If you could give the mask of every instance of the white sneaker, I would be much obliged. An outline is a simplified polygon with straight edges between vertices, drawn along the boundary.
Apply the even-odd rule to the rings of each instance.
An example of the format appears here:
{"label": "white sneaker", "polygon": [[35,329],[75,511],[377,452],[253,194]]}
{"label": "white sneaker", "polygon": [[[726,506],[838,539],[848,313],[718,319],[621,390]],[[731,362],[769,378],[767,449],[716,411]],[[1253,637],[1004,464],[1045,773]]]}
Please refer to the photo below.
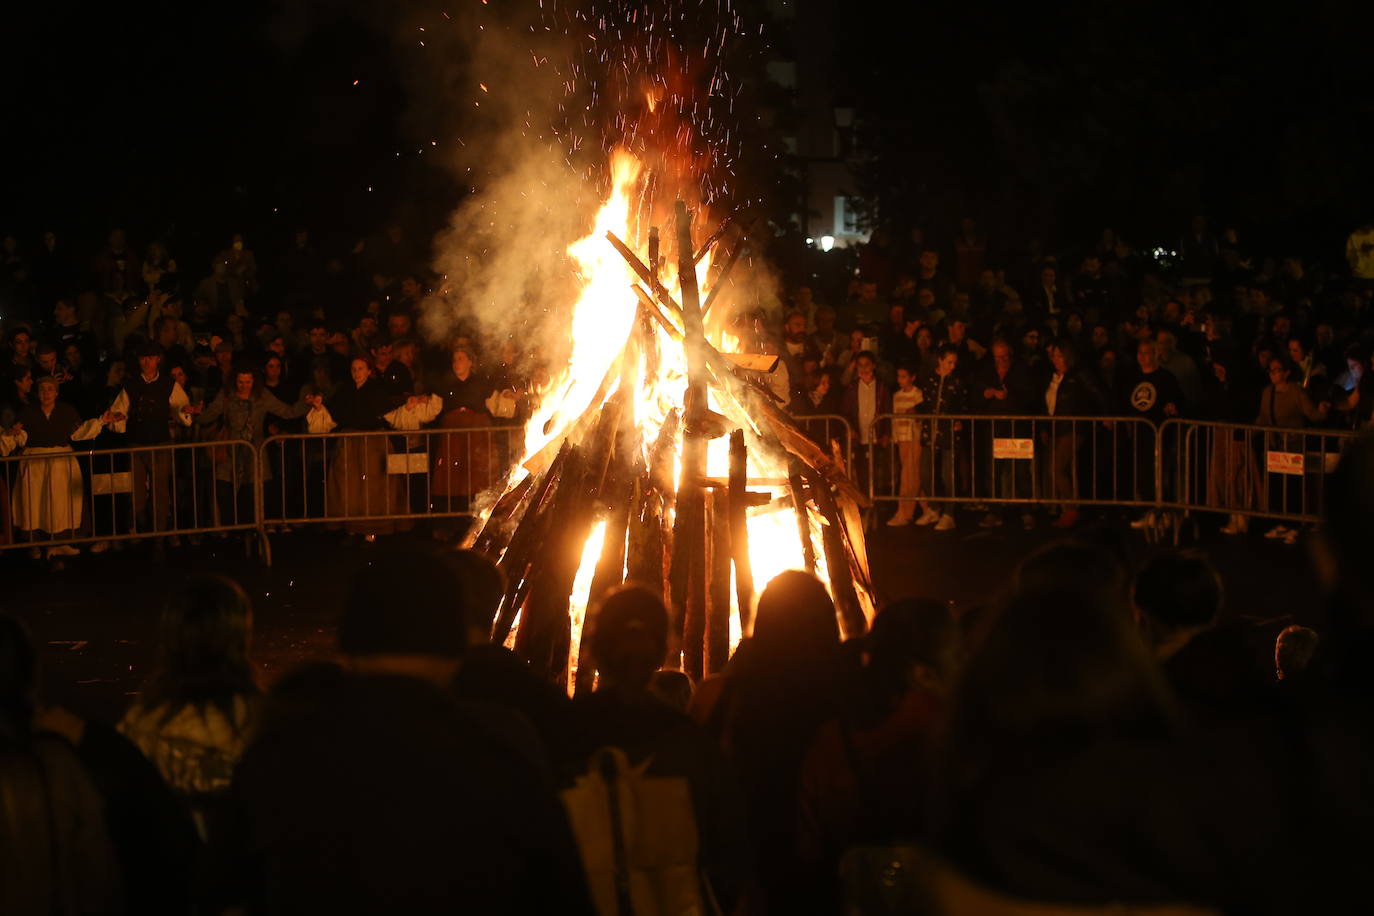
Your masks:
{"label": "white sneaker", "polygon": [[956,522],[953,516],[949,514],[943,514],[939,519],[935,526],[935,530],[940,531],[947,531],[956,528]]}
{"label": "white sneaker", "polygon": [[47,553],[48,557],[59,556],[77,556],[81,553],[79,550],[70,545],[61,545],[48,548]]}
{"label": "white sneaker", "polygon": [[935,523],[939,521],[941,517],[941,513],[933,508],[924,511],[923,514],[913,523],[919,526],[927,526]]}
{"label": "white sneaker", "polygon": [[1155,512],[1150,511],[1138,519],[1134,520],[1129,523],[1131,528],[1138,530],[1147,529],[1155,527],[1158,521]]}
{"label": "white sneaker", "polygon": [[897,513],[885,523],[890,527],[899,527],[909,525],[912,521],[912,517]]}
{"label": "white sneaker", "polygon": [[1277,525],[1265,533],[1264,537],[1271,540],[1282,539],[1286,537],[1292,529],[1290,529],[1283,525]]}
{"label": "white sneaker", "polygon": [[1285,545],[1292,546],[1297,543],[1300,533],[1298,529],[1290,529],[1283,538]]}

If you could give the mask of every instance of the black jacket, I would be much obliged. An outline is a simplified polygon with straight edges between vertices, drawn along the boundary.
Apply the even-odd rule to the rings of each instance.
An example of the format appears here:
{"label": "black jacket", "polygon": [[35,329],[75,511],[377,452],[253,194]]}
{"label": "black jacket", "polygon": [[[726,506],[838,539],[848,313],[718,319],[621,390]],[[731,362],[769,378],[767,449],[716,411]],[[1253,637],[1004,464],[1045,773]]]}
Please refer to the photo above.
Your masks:
{"label": "black jacket", "polygon": [[[1068,417],[1101,415],[1105,410],[1107,403],[1105,394],[1090,375],[1075,367],[1068,371],[1058,387],[1054,416]],[[1053,377],[1051,377],[1042,393],[1039,406],[1042,413],[1048,413],[1048,405],[1044,396]]]}
{"label": "black jacket", "polygon": [[[967,388],[957,372],[942,377],[936,372],[931,372],[920,385],[924,399],[917,409],[917,413],[938,416],[967,414],[969,408]],[[960,432],[953,430],[953,421],[937,420],[922,425],[922,445],[933,444],[941,448],[950,446],[954,441],[962,439]]]}

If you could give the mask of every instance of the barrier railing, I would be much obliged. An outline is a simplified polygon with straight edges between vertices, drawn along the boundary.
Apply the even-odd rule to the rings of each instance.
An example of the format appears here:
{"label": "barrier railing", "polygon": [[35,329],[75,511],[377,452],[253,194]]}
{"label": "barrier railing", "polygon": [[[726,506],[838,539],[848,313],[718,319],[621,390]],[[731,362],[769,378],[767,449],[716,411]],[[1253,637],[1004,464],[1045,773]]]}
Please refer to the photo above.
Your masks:
{"label": "barrier railing", "polygon": [[1258,516],[1296,522],[1314,522],[1320,519],[1324,504],[1326,475],[1332,471],[1347,444],[1359,435],[1353,431],[1235,425],[1216,422],[1170,419],[1160,426],[1160,438],[1166,448],[1176,486],[1168,489],[1161,507],[1186,511],[1208,511],[1248,517]]}
{"label": "barrier railing", "polygon": [[867,453],[860,466],[868,469],[865,484],[874,501],[944,503],[1100,505],[1156,507],[1163,484],[1168,482],[1155,425],[1141,418],[1071,417],[972,414],[954,415],[887,414],[875,418],[873,444],[857,448]]}
{"label": "barrier railing", "polygon": [[840,442],[848,473],[854,474],[853,458],[854,438],[852,427],[845,416],[832,414],[818,414],[795,417],[795,421],[808,436],[829,453],[831,442]]}
{"label": "barrier railing", "polygon": [[73,545],[157,537],[254,530],[258,525],[256,510],[256,455],[250,443],[241,441],[217,441],[110,449],[31,448],[0,461],[0,480],[5,488],[0,503],[0,549],[47,549],[59,555],[75,551]]}
{"label": "barrier railing", "polygon": [[[383,534],[425,519],[469,515],[475,495],[503,481],[524,450],[523,427],[479,427],[271,436],[256,446],[246,441],[217,441],[112,449],[30,449],[0,460],[0,550],[52,548],[58,555],[79,544],[235,531],[257,531],[264,558],[270,563],[270,536],[278,526],[327,524],[362,534]],[[841,441],[853,475],[875,502],[1008,505],[1113,506],[1262,517],[1304,523],[1320,519],[1326,478],[1355,432],[1251,426],[1172,418],[1159,426],[1138,418],[888,414],[874,418],[874,441],[863,445],[843,416],[801,417],[802,426],[822,444]]]}
{"label": "barrier railing", "polygon": [[257,451],[264,483],[259,492],[259,515],[262,521],[265,558],[270,562],[270,535],[274,527],[319,524],[345,527],[351,533],[366,535],[386,534],[410,526],[416,519],[456,517],[470,513],[473,497],[503,480],[522,455],[524,443],[524,427],[477,426],[451,429],[276,435],[263,440]]}

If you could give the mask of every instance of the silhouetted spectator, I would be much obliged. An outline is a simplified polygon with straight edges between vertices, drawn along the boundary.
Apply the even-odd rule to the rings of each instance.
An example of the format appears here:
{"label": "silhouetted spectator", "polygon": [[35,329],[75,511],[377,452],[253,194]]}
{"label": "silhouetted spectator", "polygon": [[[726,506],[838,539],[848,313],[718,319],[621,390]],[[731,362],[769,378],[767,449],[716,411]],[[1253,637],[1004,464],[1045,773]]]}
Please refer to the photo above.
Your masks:
{"label": "silhouetted spectator", "polygon": [[570,745],[563,772],[567,781],[584,772],[601,747],[622,749],[631,767],[647,766],[645,776],[657,779],[678,779],[687,782],[699,843],[698,861],[724,911],[730,911],[749,871],[743,805],[736,779],[709,735],[683,713],[666,706],[649,689],[650,680],[661,665],[667,650],[668,614],[660,598],[641,586],[628,585],[609,592],[594,613],[590,646],[599,678],[595,693],[577,698],[571,706]]}
{"label": "silhouetted spectator", "polygon": [[1233,771],[1239,760],[1209,746],[1182,744],[1168,690],[1126,615],[1084,591],[1051,590],[1022,593],[993,616],[980,646],[967,663],[955,689],[937,786],[936,849],[962,873],[984,888],[1023,900],[1066,905],[1144,904],[1186,901],[1230,910],[1271,909],[1291,883],[1282,880],[1284,820],[1275,814],[1281,790],[1258,774]]}
{"label": "silhouetted spectator", "polygon": [[33,719],[34,730],[61,736],[74,750],[103,804],[104,818],[113,847],[129,913],[190,913],[192,875],[200,849],[195,827],[187,811],[169,789],[152,763],[127,739],[110,726],[97,720],[82,718],[59,706],[38,706]]}
{"label": "silhouetted spectator", "polygon": [[1275,643],[1274,661],[1276,676],[1279,681],[1290,682],[1306,680],[1307,671],[1317,651],[1320,641],[1316,630],[1297,625],[1290,625],[1280,632]]}
{"label": "silhouetted spectator", "polygon": [[260,697],[249,656],[252,622],[251,601],[239,585],[225,576],[197,574],[173,594],[162,611],[156,667],[118,726],[158,768],[164,779],[191,807],[204,836],[204,811],[228,791],[234,768],[250,736],[256,717]]}
{"label": "silhouetted spectator", "polygon": [[[1130,579],[1121,559],[1108,547],[1075,537],[1041,546],[1026,556],[1017,567],[1013,579],[1013,590],[1019,594],[1035,592],[1058,588],[1079,591],[1120,611],[1121,615],[1126,616]],[[1091,528],[1085,528],[1080,534],[1091,534]]]}
{"label": "silhouetted spectator", "polygon": [[848,672],[843,663],[835,607],[821,583],[807,573],[788,571],[771,581],[759,599],[753,635],[742,643],[722,674],[702,681],[693,698],[691,715],[715,736],[740,777],[748,806],[758,885],[746,891],[747,905],[766,907],[766,912],[802,912],[809,906],[807,890],[812,884],[798,855],[796,808],[801,763],[820,726],[834,717],[842,707]]}
{"label": "silhouetted spectator", "polygon": [[34,732],[36,657],[31,639],[16,619],[0,615],[0,850],[0,911],[29,916],[123,913],[123,895],[114,852],[104,817],[102,801],[69,744],[55,735]]}
{"label": "silhouetted spectator", "polygon": [[570,703],[567,695],[547,680],[538,676],[525,660],[506,647],[493,641],[492,633],[498,607],[506,589],[504,576],[492,561],[476,551],[460,550],[444,554],[461,581],[467,629],[467,643],[463,663],[453,681],[452,690],[459,699],[484,702],[507,708],[524,716],[537,732],[550,758],[561,757],[568,738],[568,715]]}
{"label": "silhouetted spectator", "polygon": [[845,850],[858,846],[888,846],[923,842],[926,837],[932,770],[944,708],[944,695],[952,684],[960,653],[959,629],[947,603],[929,599],[908,599],[886,606],[874,619],[873,629],[863,640],[867,662],[857,678],[855,700],[817,734],[801,771],[800,809],[802,857],[813,867],[827,912],[840,909],[833,880]]}
{"label": "silhouetted spectator", "polygon": [[250,914],[313,911],[343,913],[591,913],[586,887],[567,823],[543,770],[518,741],[518,724],[495,708],[456,701],[446,688],[461,664],[467,642],[463,585],[444,559],[423,549],[381,551],[355,577],[337,630],[343,667],[317,665],[294,672],[270,692],[258,731],[235,772],[231,814],[220,831],[210,904],[240,905]]}

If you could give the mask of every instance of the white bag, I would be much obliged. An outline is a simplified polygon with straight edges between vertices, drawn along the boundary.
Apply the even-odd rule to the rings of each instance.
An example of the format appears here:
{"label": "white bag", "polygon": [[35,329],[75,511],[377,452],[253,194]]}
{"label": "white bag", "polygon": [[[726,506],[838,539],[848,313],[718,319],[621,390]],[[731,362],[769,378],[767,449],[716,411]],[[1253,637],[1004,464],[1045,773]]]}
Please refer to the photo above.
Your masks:
{"label": "white bag", "polygon": [[493,417],[507,419],[515,417],[517,406],[517,399],[510,391],[495,391],[485,400],[485,405]]}
{"label": "white bag", "polygon": [[573,787],[560,793],[576,840],[597,911],[602,916],[704,916],[718,912],[703,881],[698,862],[699,841],[688,781],[682,778],[652,778],[644,775],[651,761],[632,768],[622,749],[606,746],[593,755],[587,772],[577,778]]}

